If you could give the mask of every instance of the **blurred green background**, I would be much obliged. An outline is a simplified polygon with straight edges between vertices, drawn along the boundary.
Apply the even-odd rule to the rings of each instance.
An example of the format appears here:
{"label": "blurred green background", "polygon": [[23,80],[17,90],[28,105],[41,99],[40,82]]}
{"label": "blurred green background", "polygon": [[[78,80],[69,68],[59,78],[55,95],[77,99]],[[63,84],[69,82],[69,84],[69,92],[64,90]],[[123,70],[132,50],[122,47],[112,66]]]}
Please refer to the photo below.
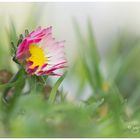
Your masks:
{"label": "blurred green background", "polygon": [[[66,40],[65,49],[69,67],[68,68],[65,78],[51,77],[47,78],[47,85],[43,86],[36,82],[34,78],[30,81],[26,80],[26,85],[23,90],[27,90],[30,82],[36,85],[28,94],[22,94],[23,91],[18,92],[18,90],[11,89],[8,94],[16,92],[20,95],[13,105],[6,107],[1,100],[0,107],[0,137],[140,137],[140,124],[139,120],[140,116],[139,112],[140,108],[139,104],[140,100],[140,46],[140,21],[138,16],[140,3],[103,3],[98,3],[0,3],[0,31],[1,29],[0,38],[0,92],[1,96],[10,78],[17,72],[18,68],[17,64],[12,61],[12,48],[10,42],[17,42],[19,35],[24,32],[25,28],[31,31],[40,26],[44,27],[53,26],[53,35],[59,40]],[[17,88],[13,84],[13,88]],[[23,78],[21,74],[21,79]]]}

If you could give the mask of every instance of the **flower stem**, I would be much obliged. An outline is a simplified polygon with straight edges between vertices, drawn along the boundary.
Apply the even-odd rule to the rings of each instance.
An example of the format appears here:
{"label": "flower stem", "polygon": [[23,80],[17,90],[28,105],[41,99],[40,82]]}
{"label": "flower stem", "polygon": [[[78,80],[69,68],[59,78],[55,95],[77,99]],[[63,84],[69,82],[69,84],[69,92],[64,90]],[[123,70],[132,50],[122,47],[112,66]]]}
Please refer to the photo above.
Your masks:
{"label": "flower stem", "polygon": [[[18,72],[14,75],[8,83],[12,83],[18,80],[19,77],[22,73],[23,72],[22,67],[21,67]],[[7,103],[8,102],[7,97],[8,91],[13,87],[8,87],[4,90],[2,99],[4,103]]]}
{"label": "flower stem", "polygon": [[[22,91],[23,88],[25,84],[25,77],[24,77],[25,75],[23,69],[24,68],[20,68],[19,70],[13,77],[9,82],[9,83],[13,83],[13,82],[17,81],[15,85],[13,86],[14,88],[14,92],[11,94],[13,94],[11,99],[9,100],[7,99],[9,90],[13,87],[7,87],[4,92],[3,95],[3,107],[4,111],[3,109],[5,115],[4,116],[3,121],[5,128],[5,129],[7,132],[8,133],[10,128],[9,125],[10,117],[13,110],[16,104],[17,100],[19,96]],[[8,104],[5,104],[6,103]]]}

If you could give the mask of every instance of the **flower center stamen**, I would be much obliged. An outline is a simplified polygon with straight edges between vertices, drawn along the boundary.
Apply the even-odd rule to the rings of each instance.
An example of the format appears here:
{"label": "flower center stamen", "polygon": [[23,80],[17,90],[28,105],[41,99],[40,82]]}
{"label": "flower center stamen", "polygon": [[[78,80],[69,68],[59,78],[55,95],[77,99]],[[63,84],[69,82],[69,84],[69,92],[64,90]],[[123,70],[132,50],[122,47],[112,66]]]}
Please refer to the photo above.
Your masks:
{"label": "flower center stamen", "polygon": [[38,45],[32,44],[29,46],[29,51],[31,55],[29,56],[31,57],[27,58],[27,61],[32,61],[33,63],[31,66],[31,68],[35,68],[33,67],[38,66],[40,67],[44,65],[46,62],[47,64],[47,58],[46,58],[44,53],[42,49],[42,47],[41,49]]}

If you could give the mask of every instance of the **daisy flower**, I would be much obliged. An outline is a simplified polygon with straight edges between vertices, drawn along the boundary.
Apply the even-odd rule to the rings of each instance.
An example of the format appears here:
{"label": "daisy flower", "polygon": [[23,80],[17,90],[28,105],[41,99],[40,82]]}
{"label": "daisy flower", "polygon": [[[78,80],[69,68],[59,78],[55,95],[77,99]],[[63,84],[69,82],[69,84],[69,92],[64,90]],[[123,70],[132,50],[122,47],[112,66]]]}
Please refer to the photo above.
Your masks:
{"label": "daisy flower", "polygon": [[16,52],[16,59],[17,59],[19,63],[23,64],[27,73],[30,75],[35,75],[39,76],[44,75],[52,75],[61,76],[61,75],[57,70],[61,69],[66,67],[66,63],[67,63],[65,56],[64,49],[64,41],[57,42],[52,36],[52,27],[50,27],[43,29],[40,27],[33,31],[29,34],[29,35],[25,37],[19,45]]}

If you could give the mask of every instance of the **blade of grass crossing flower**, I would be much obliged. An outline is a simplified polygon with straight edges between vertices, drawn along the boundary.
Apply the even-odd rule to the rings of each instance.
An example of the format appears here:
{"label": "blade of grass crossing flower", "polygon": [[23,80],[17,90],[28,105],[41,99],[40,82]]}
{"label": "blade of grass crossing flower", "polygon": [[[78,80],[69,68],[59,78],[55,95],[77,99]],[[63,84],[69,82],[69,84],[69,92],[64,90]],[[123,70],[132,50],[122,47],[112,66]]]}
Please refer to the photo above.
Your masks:
{"label": "blade of grass crossing flower", "polygon": [[58,89],[64,79],[66,75],[66,72],[64,75],[59,78],[52,89],[50,94],[49,101],[50,103],[54,103],[57,92]]}

